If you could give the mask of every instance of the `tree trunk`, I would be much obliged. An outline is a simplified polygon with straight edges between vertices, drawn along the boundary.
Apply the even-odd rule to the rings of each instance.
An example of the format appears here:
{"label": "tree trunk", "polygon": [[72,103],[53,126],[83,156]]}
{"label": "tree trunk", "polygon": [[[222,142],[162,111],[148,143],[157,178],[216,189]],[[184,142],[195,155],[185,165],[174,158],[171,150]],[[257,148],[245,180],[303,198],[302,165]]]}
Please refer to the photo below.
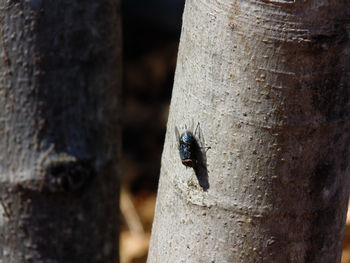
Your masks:
{"label": "tree trunk", "polygon": [[118,241],[117,234],[119,186],[114,164],[119,155],[120,139],[119,115],[121,79],[121,41],[119,1],[108,0],[64,1],[45,1],[41,0],[17,1],[0,1],[0,189],[0,262],[117,262]]}
{"label": "tree trunk", "polygon": [[[234,0],[204,1],[188,0],[185,7],[175,80],[164,148],[154,223],[148,259],[148,263],[161,262],[277,262],[309,263],[314,262],[340,262],[349,188],[350,94],[349,89],[350,77],[349,26],[350,4],[346,1],[256,0],[246,1]],[[202,133],[193,134],[202,146],[211,146],[209,150],[201,148],[202,159],[194,163],[194,169],[187,168],[182,164],[179,154],[179,144],[184,157],[184,142],[180,142],[174,132],[175,127],[183,131],[185,126],[189,127],[198,124]]]}

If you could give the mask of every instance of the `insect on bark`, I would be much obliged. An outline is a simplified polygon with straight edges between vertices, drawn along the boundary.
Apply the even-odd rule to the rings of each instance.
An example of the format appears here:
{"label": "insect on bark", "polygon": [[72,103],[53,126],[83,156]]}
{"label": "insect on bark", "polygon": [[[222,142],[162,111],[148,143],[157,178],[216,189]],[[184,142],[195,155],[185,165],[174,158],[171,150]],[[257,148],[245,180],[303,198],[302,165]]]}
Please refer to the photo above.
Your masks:
{"label": "insect on bark", "polygon": [[180,134],[176,126],[175,128],[175,134],[177,142],[180,158],[183,165],[193,168],[200,185],[205,191],[209,188],[207,168],[206,167],[206,151],[210,149],[210,147],[204,147],[204,142],[199,125],[198,123],[194,132],[193,133],[193,129],[185,130],[180,136]]}

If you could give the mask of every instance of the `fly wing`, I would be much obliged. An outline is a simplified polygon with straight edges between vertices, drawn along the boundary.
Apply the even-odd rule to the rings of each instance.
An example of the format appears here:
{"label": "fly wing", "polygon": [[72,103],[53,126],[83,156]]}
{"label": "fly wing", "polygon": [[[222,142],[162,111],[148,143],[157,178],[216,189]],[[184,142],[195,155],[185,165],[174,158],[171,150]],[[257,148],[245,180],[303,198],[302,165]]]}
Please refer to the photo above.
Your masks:
{"label": "fly wing", "polygon": [[175,134],[176,142],[176,146],[179,150],[180,136],[179,132],[176,126],[175,127]]}
{"label": "fly wing", "polygon": [[200,148],[204,148],[205,147],[205,143],[202,131],[200,127],[200,126],[199,122],[198,122],[194,132],[194,136],[198,139],[198,143]]}
{"label": "fly wing", "polygon": [[206,146],[205,140],[203,134],[202,129],[200,127],[199,121],[196,127],[195,132],[194,134],[197,139],[198,139],[198,143],[199,147],[203,150],[205,150],[205,152],[211,148],[210,146]]}

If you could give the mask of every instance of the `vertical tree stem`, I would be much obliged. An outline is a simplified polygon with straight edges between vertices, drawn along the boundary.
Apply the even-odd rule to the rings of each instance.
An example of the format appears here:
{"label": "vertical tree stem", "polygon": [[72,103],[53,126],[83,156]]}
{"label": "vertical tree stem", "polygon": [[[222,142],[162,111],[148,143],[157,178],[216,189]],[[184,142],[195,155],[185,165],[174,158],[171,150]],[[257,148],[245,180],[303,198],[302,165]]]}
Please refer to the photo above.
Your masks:
{"label": "vertical tree stem", "polygon": [[108,0],[96,1],[45,1],[41,0],[17,1],[0,1],[0,202],[0,262],[116,262],[118,247],[117,228],[118,212],[118,177],[115,172],[115,162],[119,156],[120,140],[119,118],[121,78],[121,41],[119,1]]}
{"label": "vertical tree stem", "polygon": [[[350,96],[349,23],[350,5],[345,1],[289,1],[285,0],[243,1],[222,0],[214,1],[187,0],[185,7],[177,67],[164,148],[154,224],[148,262],[245,262],[308,262],[340,262],[341,250],[349,189]],[[205,191],[200,185],[193,170],[183,166],[179,157],[174,127],[183,128],[191,122],[200,123],[206,145],[211,146],[207,153],[207,164],[209,188]]]}

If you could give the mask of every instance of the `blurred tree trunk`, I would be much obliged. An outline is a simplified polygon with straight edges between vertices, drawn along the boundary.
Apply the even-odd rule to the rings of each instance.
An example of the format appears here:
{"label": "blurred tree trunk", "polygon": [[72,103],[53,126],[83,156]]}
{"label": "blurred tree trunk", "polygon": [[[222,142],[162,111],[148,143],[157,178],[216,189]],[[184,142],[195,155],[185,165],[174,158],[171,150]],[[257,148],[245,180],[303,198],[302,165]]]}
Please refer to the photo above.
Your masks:
{"label": "blurred tree trunk", "polygon": [[121,79],[121,38],[119,1],[108,0],[94,1],[53,1],[32,0],[28,1],[0,1],[0,197],[0,262],[118,262],[118,179],[115,169],[115,162],[119,155],[120,139],[119,115]]}
{"label": "blurred tree trunk", "polygon": [[[148,262],[221,262],[294,262],[340,262],[349,189],[350,93],[350,57],[349,26],[350,4],[346,1],[292,1],[284,0],[234,1],[230,0],[212,1],[187,0],[185,7],[175,80],[164,147],[155,216]],[[195,169],[186,169],[181,162],[173,127],[182,128],[199,122],[207,146],[212,146],[207,152],[208,183],[203,184],[203,178],[198,181]]]}

